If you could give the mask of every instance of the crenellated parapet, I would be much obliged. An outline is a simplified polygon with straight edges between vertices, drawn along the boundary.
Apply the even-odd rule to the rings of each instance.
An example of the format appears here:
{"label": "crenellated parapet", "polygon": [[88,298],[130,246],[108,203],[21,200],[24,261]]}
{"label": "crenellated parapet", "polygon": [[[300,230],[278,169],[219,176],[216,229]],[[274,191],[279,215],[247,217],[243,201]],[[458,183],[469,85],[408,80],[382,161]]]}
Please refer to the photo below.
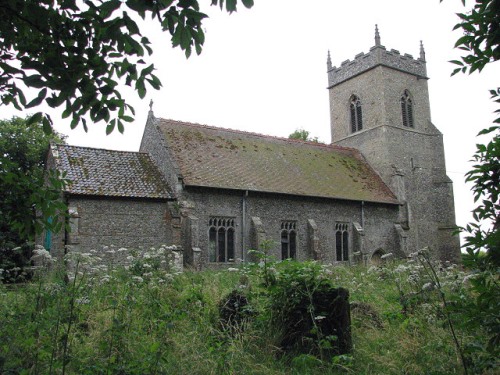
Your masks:
{"label": "crenellated parapet", "polygon": [[380,44],[380,36],[378,32],[378,28],[376,28],[375,39],[375,44],[368,53],[360,53],[356,55],[354,60],[347,60],[341,63],[341,67],[332,66],[330,52],[328,52],[327,64],[328,74],[328,88],[335,86],[353,77],[378,66],[384,66],[414,75],[421,79],[427,79],[425,55],[422,44],[420,47],[420,57],[416,59],[410,54],[401,54],[398,50],[392,49],[387,51],[386,47]]}

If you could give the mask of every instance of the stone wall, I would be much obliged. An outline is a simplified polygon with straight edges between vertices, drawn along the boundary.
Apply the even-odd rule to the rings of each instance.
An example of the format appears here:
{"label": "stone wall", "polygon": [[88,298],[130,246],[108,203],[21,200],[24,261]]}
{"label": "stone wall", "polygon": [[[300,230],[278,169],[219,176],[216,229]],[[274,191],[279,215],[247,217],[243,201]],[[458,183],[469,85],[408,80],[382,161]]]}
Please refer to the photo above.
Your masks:
{"label": "stone wall", "polygon": [[76,251],[88,251],[92,249],[99,250],[106,246],[114,245],[115,248],[143,248],[158,247],[162,245],[172,245],[173,231],[166,201],[121,199],[90,197],[74,197],[69,198],[69,207],[71,215],[70,224],[71,230],[67,235],[66,242]]}
{"label": "stone wall", "polygon": [[[332,80],[332,74],[341,74],[342,79],[335,80],[329,90],[330,99],[332,144],[358,149],[396,195],[402,204],[398,220],[400,226],[398,231],[405,239],[407,251],[412,252],[425,247],[431,248],[437,256],[443,259],[455,260],[460,253],[458,237],[449,235],[453,231],[445,229],[455,227],[454,202],[451,180],[446,176],[446,171],[442,133],[431,123],[429,97],[427,80],[422,71],[415,71],[417,67],[425,68],[425,63],[422,59],[415,60],[394,53],[390,53],[377,46],[370,57],[359,56],[352,62],[344,64],[341,68],[330,71],[328,79]],[[351,133],[349,102],[351,95],[360,97],[362,109],[363,130]],[[400,100],[405,90],[409,91],[413,107],[414,127],[403,127]],[[369,59],[375,59],[375,51],[385,57],[402,62],[399,67],[392,63],[368,65]]]}
{"label": "stone wall", "polygon": [[[325,262],[335,262],[335,223],[344,222],[349,224],[349,247],[351,261],[355,252],[362,252],[366,254],[365,259],[378,249],[382,249],[386,252],[397,252],[398,245],[394,240],[396,234],[394,225],[398,217],[398,206],[358,202],[289,196],[251,192],[226,191],[213,189],[187,188],[183,194],[183,199],[189,200],[190,214],[197,218],[198,232],[197,244],[202,253],[202,262],[205,266],[209,263],[207,258],[209,219],[213,216],[235,218],[235,261],[248,260],[247,251],[255,247],[257,236],[261,242],[263,237],[274,242],[271,255],[280,260],[281,226],[282,221],[295,221],[297,229],[297,260],[319,259]],[[354,222],[361,226],[364,221],[363,241],[354,241]],[[256,235],[255,222],[261,223],[264,234],[261,232]],[[363,243],[363,248],[355,249],[354,242]],[[191,226],[187,226],[190,232],[194,231]],[[186,213],[184,220],[190,220]]]}

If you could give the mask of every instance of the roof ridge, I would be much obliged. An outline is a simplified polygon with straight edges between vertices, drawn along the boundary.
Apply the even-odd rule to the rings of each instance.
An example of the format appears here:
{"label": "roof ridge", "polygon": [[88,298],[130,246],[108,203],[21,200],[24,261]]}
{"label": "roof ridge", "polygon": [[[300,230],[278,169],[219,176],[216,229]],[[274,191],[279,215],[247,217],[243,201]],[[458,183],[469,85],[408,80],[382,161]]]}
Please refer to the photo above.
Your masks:
{"label": "roof ridge", "polygon": [[320,142],[308,141],[283,137],[276,136],[253,132],[236,129],[227,128],[204,124],[182,121],[172,119],[158,118],[158,120],[163,121],[194,127],[208,129],[227,131],[233,133],[237,134],[250,135],[271,140],[278,140],[288,142],[290,143],[305,144],[323,148],[328,148],[360,152],[356,148],[341,146],[330,143],[330,144]]}
{"label": "roof ridge", "polygon": [[104,148],[86,146],[63,144],[56,143],[55,146],[59,147],[60,146],[64,147],[68,147],[84,149],[92,150],[107,151],[117,153],[142,154],[150,155],[149,154],[148,152],[140,151],[138,151],[116,150]]}

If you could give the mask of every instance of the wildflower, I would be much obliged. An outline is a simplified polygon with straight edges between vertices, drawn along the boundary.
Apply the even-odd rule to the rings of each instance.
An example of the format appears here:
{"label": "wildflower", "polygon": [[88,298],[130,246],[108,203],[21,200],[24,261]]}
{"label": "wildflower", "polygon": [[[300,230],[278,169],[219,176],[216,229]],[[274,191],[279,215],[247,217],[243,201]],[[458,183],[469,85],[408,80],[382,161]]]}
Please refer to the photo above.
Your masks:
{"label": "wildflower", "polygon": [[393,257],[393,253],[386,253],[388,254],[383,254],[381,257],[381,259],[389,259]]}
{"label": "wildflower", "polygon": [[230,272],[237,272],[240,270],[237,268],[228,268],[227,271]]}
{"label": "wildflower", "polygon": [[105,275],[101,278],[100,282],[101,280],[101,283],[108,283],[110,281],[111,277],[109,275]]}
{"label": "wildflower", "polygon": [[75,301],[77,304],[88,304],[90,303],[90,299],[89,298],[84,296],[84,297],[77,298]]}
{"label": "wildflower", "polygon": [[422,291],[429,291],[434,289],[434,284],[431,282],[427,282],[429,283],[425,283],[422,287]]}
{"label": "wildflower", "polygon": [[394,272],[399,273],[401,273],[407,271],[409,268],[406,266],[402,264],[398,265],[394,270]]}
{"label": "wildflower", "polygon": [[142,283],[144,281],[142,277],[138,276],[132,276],[132,280],[137,282],[138,283]]}
{"label": "wildflower", "polygon": [[319,315],[317,316],[313,319],[320,321],[326,318],[325,316]]}
{"label": "wildflower", "polygon": [[476,274],[468,274],[470,275],[466,275],[463,279],[462,283],[465,284],[469,282],[469,280],[474,279],[476,276]]}

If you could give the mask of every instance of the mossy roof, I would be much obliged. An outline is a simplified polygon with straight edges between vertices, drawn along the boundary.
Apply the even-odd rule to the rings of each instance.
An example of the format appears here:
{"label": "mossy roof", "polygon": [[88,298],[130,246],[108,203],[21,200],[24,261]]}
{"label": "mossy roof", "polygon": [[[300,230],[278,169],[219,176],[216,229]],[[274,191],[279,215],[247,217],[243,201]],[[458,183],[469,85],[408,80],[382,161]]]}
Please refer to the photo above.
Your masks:
{"label": "mossy roof", "polygon": [[158,119],[157,123],[164,136],[171,154],[174,158],[181,173],[185,185],[305,196],[397,204],[398,202],[395,196],[357,150],[332,145],[294,140],[170,120]]}
{"label": "mossy roof", "polygon": [[72,194],[119,197],[144,198],[170,198],[171,194],[167,184],[148,153],[118,151],[65,145],[53,145],[51,151],[56,163],[56,167],[62,172],[66,172],[67,176],[70,181],[65,191]]}

